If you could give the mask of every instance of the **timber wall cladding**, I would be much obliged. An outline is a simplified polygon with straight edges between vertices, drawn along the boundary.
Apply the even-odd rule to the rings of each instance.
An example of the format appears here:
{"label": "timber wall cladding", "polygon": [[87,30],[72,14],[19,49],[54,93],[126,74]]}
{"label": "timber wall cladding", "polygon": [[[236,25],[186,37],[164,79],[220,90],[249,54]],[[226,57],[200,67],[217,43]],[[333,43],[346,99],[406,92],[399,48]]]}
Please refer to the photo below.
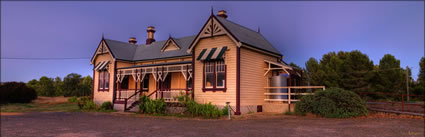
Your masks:
{"label": "timber wall cladding", "polygon": [[169,73],[167,77],[171,76],[171,89],[185,89],[186,87],[186,81],[183,76],[181,72],[172,72],[174,73]]}
{"label": "timber wall cladding", "polygon": [[96,57],[94,65],[95,65],[102,61],[106,61],[109,60],[109,66],[108,70],[110,75],[109,78],[109,92],[107,91],[98,91],[99,83],[99,72],[97,71],[95,71],[94,76],[94,95],[93,93],[95,103],[100,104],[107,101],[111,101],[112,103],[113,97],[113,85],[114,81],[113,77],[114,69],[115,66],[114,65],[113,60],[110,54],[108,52],[107,54],[103,54],[99,55]]}
{"label": "timber wall cladding", "polygon": [[203,62],[196,60],[194,60],[195,64],[195,83],[194,87],[195,97],[195,101],[199,103],[206,103],[210,102],[213,104],[223,106],[227,102],[231,102],[232,106],[236,105],[236,48],[237,48],[233,41],[226,35],[216,36],[212,38],[204,38],[200,40],[198,44],[194,47],[195,55],[195,59],[198,58],[199,53],[205,48],[210,48],[227,46],[228,50],[225,53],[225,62],[227,66],[227,88],[226,92],[220,91],[212,92],[214,91],[209,91],[203,92],[202,88],[203,84]]}
{"label": "timber wall cladding", "polygon": [[264,76],[265,70],[263,69],[269,66],[263,61],[266,60],[274,61],[278,58],[271,56],[265,54],[245,48],[241,48],[241,76],[240,74],[241,80],[241,106],[248,105],[262,105],[264,102],[265,94],[264,96],[265,91],[264,87],[268,86],[267,85],[267,78],[272,75],[269,72],[268,75]]}

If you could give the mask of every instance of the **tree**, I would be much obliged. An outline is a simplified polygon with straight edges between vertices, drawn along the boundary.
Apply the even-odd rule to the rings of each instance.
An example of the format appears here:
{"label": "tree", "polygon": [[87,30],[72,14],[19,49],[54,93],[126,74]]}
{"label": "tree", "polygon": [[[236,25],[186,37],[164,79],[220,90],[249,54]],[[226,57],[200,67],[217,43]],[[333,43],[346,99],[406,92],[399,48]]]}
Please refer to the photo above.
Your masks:
{"label": "tree", "polygon": [[419,63],[420,69],[418,76],[418,79],[417,80],[420,85],[424,87],[425,87],[425,57],[422,57]]}
{"label": "tree", "polygon": [[324,54],[319,63],[315,58],[310,58],[306,63],[306,68],[307,76],[306,74],[307,79],[310,79],[311,85],[323,85],[327,87],[339,87],[347,90],[351,90],[357,92],[365,91],[369,86],[369,82],[371,78],[371,73],[374,67],[373,63],[366,54],[364,54],[357,50],[349,52],[345,52],[341,51],[337,53],[335,52],[331,52]]}
{"label": "tree", "polygon": [[341,79],[341,87],[347,90],[351,90],[357,93],[364,91],[363,92],[367,90],[369,86],[369,81],[371,80],[372,76],[373,67],[374,67],[373,63],[366,54],[364,54],[357,50],[354,51],[338,54],[339,58],[340,58],[344,61],[341,68],[340,72],[339,72],[342,78]]}
{"label": "tree", "polygon": [[307,81],[311,84],[309,85],[324,85],[323,82],[324,73],[320,66],[320,65],[316,59],[315,58],[311,58],[305,63],[306,69],[306,75],[303,76],[307,77]]}
{"label": "tree", "polygon": [[[419,71],[418,78],[416,83],[412,85],[412,93],[416,95],[425,95],[425,57],[422,57],[419,63],[420,70]],[[424,100],[423,96],[422,98],[416,98],[423,101]]]}
{"label": "tree", "polygon": [[33,79],[25,84],[27,85],[27,86],[34,89],[35,90],[39,89],[38,88],[38,83],[37,79]]}
{"label": "tree", "polygon": [[38,84],[38,90],[36,90],[38,94],[38,95],[43,96],[50,96],[50,97],[55,95],[54,83],[52,79],[45,76],[44,76],[40,78]]}
{"label": "tree", "polygon": [[88,75],[88,76],[82,78],[79,84],[79,92],[78,96],[91,96],[92,94],[92,80],[91,76]]}
{"label": "tree", "polygon": [[63,86],[64,84],[60,77],[56,77],[54,81],[55,95],[56,96],[63,96]]}
{"label": "tree", "polygon": [[306,72],[307,71],[294,63],[292,62],[288,65],[291,66],[294,70],[295,71],[301,75],[300,79],[298,80],[301,80],[296,82],[299,83],[301,85],[309,85],[308,81],[308,77],[304,76],[307,75]]}
{"label": "tree", "polygon": [[78,95],[79,85],[81,79],[81,75],[75,73],[71,73],[66,76],[63,81],[63,90],[64,96],[76,96]]}
{"label": "tree", "polygon": [[405,71],[401,68],[400,67],[400,60],[396,59],[393,55],[387,54],[380,60],[378,69],[376,70],[374,78],[374,82],[372,90],[376,92],[397,93],[404,91],[405,91]]}

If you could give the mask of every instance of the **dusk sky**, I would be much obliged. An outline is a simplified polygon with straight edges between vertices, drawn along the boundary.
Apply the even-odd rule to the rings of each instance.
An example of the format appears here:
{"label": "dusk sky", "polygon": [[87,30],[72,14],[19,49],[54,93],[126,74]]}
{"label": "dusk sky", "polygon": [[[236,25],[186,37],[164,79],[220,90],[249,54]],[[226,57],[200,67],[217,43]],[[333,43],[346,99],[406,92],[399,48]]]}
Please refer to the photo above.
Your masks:
{"label": "dusk sky", "polygon": [[[260,27],[262,33],[284,56],[284,62],[293,62],[302,67],[311,56],[320,60],[322,55],[332,51],[346,51],[359,50],[367,55],[376,65],[385,54],[389,53],[400,59],[403,69],[407,66],[412,67],[412,77],[416,80],[419,70],[419,60],[424,54],[424,1],[403,2],[399,1],[376,2],[364,1],[342,2],[296,2],[292,1],[254,2],[241,1],[237,2],[194,2],[190,1],[178,2],[101,2],[79,2],[75,1],[63,2],[51,2],[47,1],[35,2],[23,2],[1,1],[1,81],[21,81],[26,82],[32,79],[37,79],[43,76],[54,77],[58,76],[63,77],[72,72],[85,76],[93,74],[90,60],[101,39],[103,32],[105,38],[123,41],[127,42],[129,37],[136,37],[140,44],[145,42],[147,35],[146,30],[147,26],[156,26],[155,40],[159,41],[167,39],[169,35],[177,37],[196,35],[209,17],[213,5],[215,14],[222,9],[226,10],[230,20],[254,30]],[[49,60],[39,58],[49,58]]]}

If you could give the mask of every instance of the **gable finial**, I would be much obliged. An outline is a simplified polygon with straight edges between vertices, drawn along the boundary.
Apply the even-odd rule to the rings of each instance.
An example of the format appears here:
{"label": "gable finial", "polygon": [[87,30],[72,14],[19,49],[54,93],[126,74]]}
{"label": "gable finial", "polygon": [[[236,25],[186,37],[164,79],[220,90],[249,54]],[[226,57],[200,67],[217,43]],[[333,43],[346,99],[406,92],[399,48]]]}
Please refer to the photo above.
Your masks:
{"label": "gable finial", "polygon": [[104,39],[104,33],[102,31],[102,39]]}
{"label": "gable finial", "polygon": [[258,26],[258,28],[257,32],[260,33],[260,26]]}
{"label": "gable finial", "polygon": [[213,6],[211,6],[211,16],[215,15],[213,13]]}
{"label": "gable finial", "polygon": [[171,38],[171,34],[169,32],[169,38]]}

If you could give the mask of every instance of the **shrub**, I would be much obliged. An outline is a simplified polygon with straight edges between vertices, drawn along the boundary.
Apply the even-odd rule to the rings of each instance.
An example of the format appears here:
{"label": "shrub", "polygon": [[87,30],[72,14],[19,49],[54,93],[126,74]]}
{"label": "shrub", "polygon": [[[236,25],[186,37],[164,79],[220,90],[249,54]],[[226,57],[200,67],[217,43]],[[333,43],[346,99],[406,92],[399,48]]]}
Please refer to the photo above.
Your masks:
{"label": "shrub", "polygon": [[108,101],[103,103],[102,104],[100,108],[102,111],[108,111],[113,110],[113,107],[112,102]]}
{"label": "shrub", "polygon": [[146,96],[142,96],[140,99],[139,110],[140,112],[145,113],[151,114],[155,114],[159,113],[160,114],[165,113],[166,109],[166,104],[164,100],[163,99],[153,100],[149,98]]}
{"label": "shrub", "polygon": [[74,96],[70,98],[69,97],[68,102],[72,103],[76,103],[78,100],[79,99],[75,96]]}
{"label": "shrub", "polygon": [[82,109],[87,110],[97,110],[97,107],[95,103],[91,100],[88,101],[84,103],[86,104],[84,104]]}
{"label": "shrub", "polygon": [[222,110],[222,114],[224,115],[228,115],[229,113],[228,105],[224,106],[224,108]]}
{"label": "shrub", "polygon": [[330,88],[326,90],[316,92],[314,96],[305,96],[301,98],[300,102],[297,102],[295,109],[296,114],[301,114],[303,115],[309,112],[325,117],[332,118],[340,118],[355,117],[360,116],[367,115],[368,111],[367,111],[365,102],[356,94],[353,92],[344,90],[337,88]]}
{"label": "shrub", "polygon": [[306,96],[305,96],[300,99],[300,101],[296,103],[295,109],[295,113],[299,115],[304,115],[308,112],[312,112],[310,111],[313,110],[312,103],[313,105],[314,100],[314,96],[310,95]]}
{"label": "shrub", "polygon": [[287,111],[283,114],[286,115],[294,115],[294,112]]}
{"label": "shrub", "polygon": [[87,110],[96,110],[97,108],[96,104],[91,100],[91,97],[87,96],[83,97],[81,97],[77,102],[80,109]]}
{"label": "shrub", "polygon": [[0,87],[0,103],[29,103],[33,100],[37,98],[37,94],[35,90],[33,88],[27,87],[25,83],[19,82],[6,82],[8,83],[1,84]]}
{"label": "shrub", "polygon": [[227,107],[225,107],[221,110],[216,106],[212,105],[211,103],[205,104],[199,104],[192,99],[191,99],[185,102],[186,109],[187,107],[186,112],[193,116],[200,116],[204,118],[218,118],[228,113]]}

